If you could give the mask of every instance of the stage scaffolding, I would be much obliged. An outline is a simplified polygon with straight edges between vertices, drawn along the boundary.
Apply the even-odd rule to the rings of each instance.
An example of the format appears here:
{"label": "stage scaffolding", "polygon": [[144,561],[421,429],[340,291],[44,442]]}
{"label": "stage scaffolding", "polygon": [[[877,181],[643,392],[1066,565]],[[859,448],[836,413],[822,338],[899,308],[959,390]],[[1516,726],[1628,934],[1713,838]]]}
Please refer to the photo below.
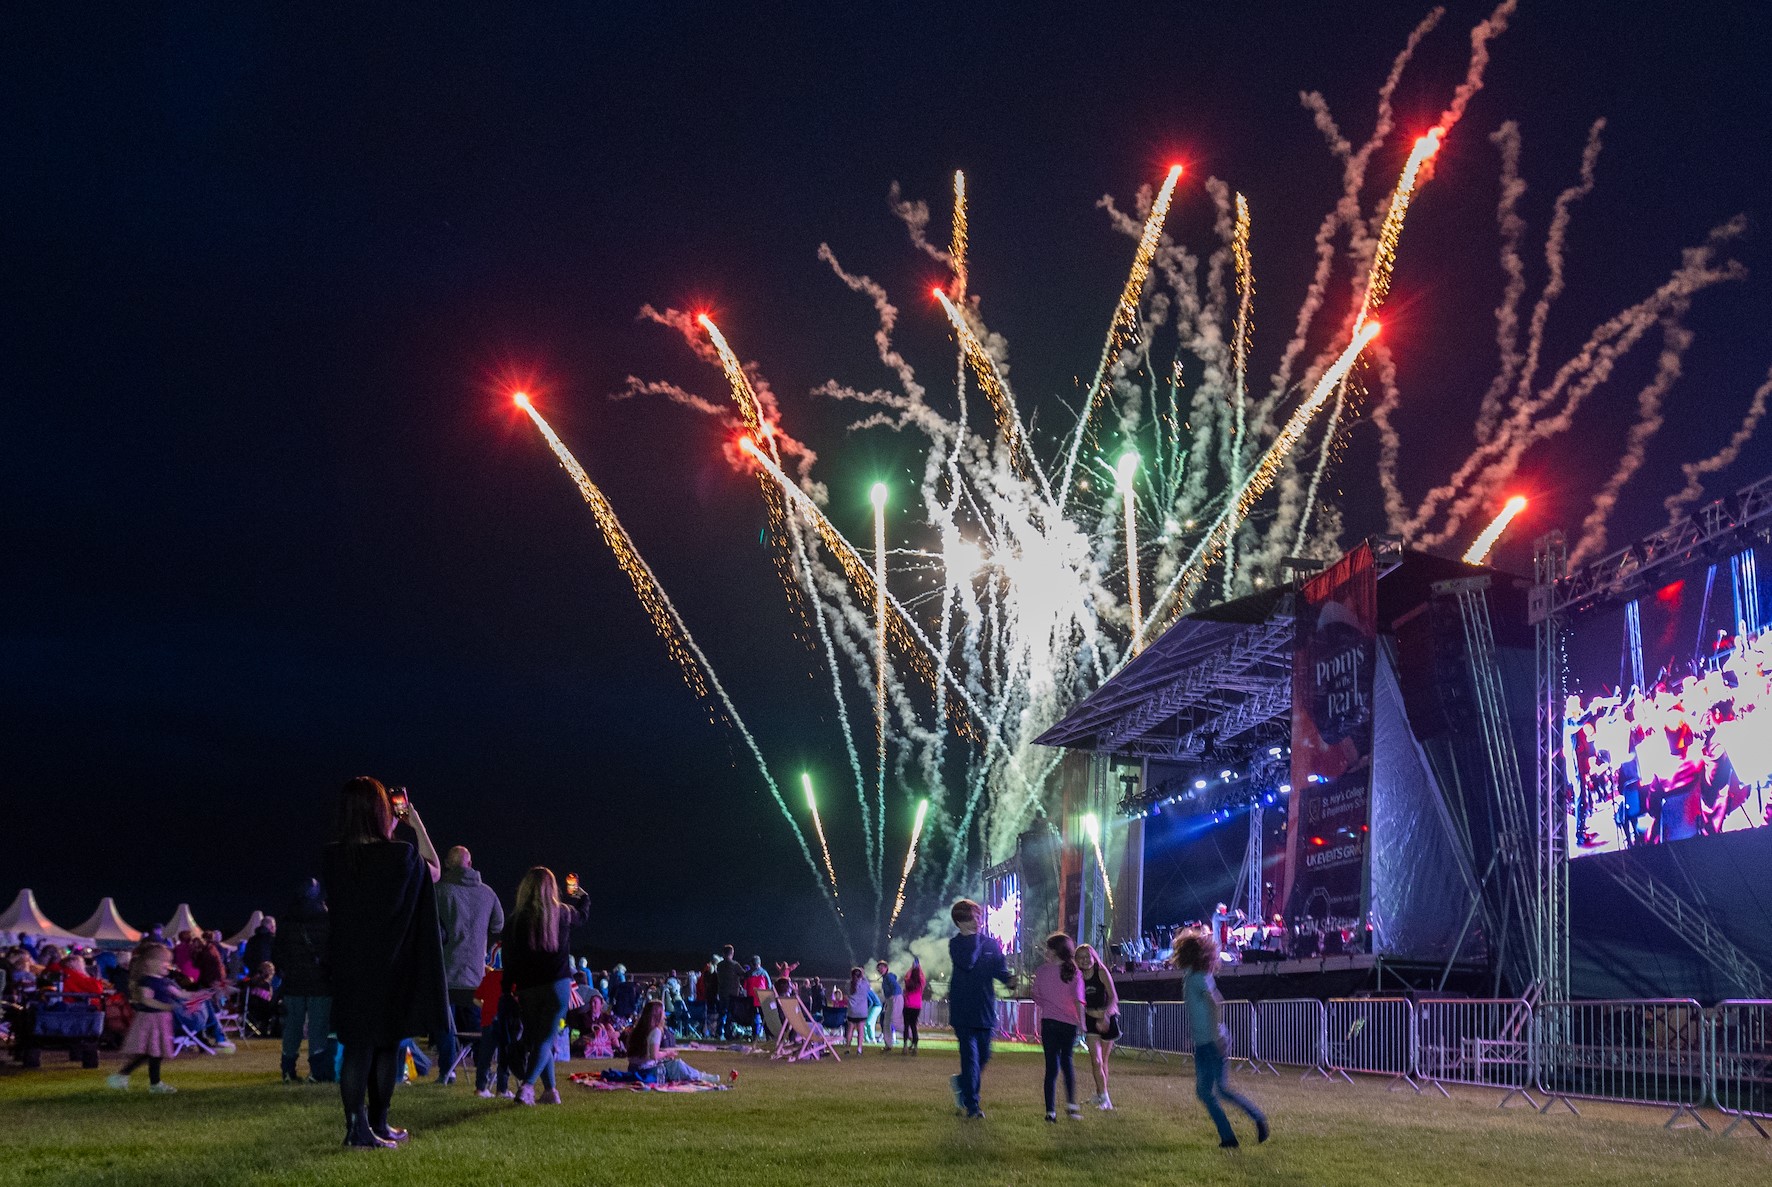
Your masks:
{"label": "stage scaffolding", "polygon": [[[1564,634],[1576,613],[1603,604],[1634,599],[1683,569],[1756,541],[1772,539],[1772,476],[1767,476],[1608,556],[1570,573],[1566,541],[1560,531],[1550,533],[1536,541],[1530,616],[1536,631],[1537,802],[1536,979],[1540,1002],[1569,1001],[1570,938],[1567,837],[1564,800],[1567,790],[1559,767],[1563,744]],[[1705,906],[1628,861],[1611,862],[1607,873],[1635,900],[1664,923],[1705,961],[1738,980],[1744,992],[1761,996],[1767,984],[1764,971],[1712,923]]]}

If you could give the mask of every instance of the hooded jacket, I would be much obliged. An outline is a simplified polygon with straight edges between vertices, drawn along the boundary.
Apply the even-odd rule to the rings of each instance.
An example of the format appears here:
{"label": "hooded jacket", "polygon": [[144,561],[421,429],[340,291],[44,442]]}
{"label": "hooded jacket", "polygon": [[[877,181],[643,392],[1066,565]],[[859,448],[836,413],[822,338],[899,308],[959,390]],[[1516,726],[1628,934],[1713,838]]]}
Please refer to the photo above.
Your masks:
{"label": "hooded jacket", "polygon": [[958,934],[950,938],[949,948],[952,967],[949,990],[949,1025],[955,1028],[990,1029],[996,1025],[994,980],[1009,985],[1012,981],[1000,943],[981,930],[972,935]]}
{"label": "hooded jacket", "polygon": [[497,894],[483,883],[478,871],[471,868],[447,868],[436,885],[436,908],[442,935],[445,971],[448,987],[454,989],[477,989],[484,977],[489,938],[503,932],[505,916]]}
{"label": "hooded jacket", "polygon": [[316,886],[315,893],[299,897],[281,913],[279,929],[271,938],[271,960],[281,978],[281,990],[285,997],[327,997],[332,993],[325,962],[330,932],[330,920],[326,905]]}

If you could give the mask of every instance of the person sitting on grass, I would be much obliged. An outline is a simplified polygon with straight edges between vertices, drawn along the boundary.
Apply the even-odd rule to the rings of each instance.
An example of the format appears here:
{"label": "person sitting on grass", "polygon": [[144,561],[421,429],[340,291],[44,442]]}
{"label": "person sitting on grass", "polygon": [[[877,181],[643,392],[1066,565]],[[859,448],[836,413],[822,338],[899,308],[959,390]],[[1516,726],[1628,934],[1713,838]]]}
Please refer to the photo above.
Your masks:
{"label": "person sitting on grass", "polygon": [[133,972],[131,995],[134,1013],[121,1050],[129,1058],[119,1071],[106,1079],[112,1089],[128,1090],[131,1075],[145,1064],[148,1069],[151,1093],[172,1093],[176,1088],[161,1081],[162,1060],[176,1055],[173,1016],[181,1006],[191,1006],[207,1000],[207,994],[189,994],[178,988],[171,978],[172,953],[166,945],[148,941],[137,948],[131,962]]}
{"label": "person sitting on grass", "polygon": [[[645,1004],[638,1019],[629,1032],[626,1043],[629,1071],[643,1082],[665,1084],[691,1083],[723,1087],[719,1075],[702,1072],[690,1066],[677,1056],[664,1027],[664,1009],[661,1001],[653,1000]],[[736,1083],[737,1073],[733,1071],[730,1078]]]}
{"label": "person sitting on grass", "polygon": [[1223,1148],[1234,1148],[1240,1145],[1219,1099],[1230,1100],[1256,1123],[1258,1142],[1265,1142],[1269,1135],[1269,1124],[1260,1109],[1250,1100],[1230,1090],[1226,1077],[1225,1042],[1227,1033],[1222,1020],[1222,1004],[1212,972],[1217,966],[1220,952],[1210,933],[1195,931],[1184,936],[1175,946],[1174,965],[1185,973],[1183,987],[1190,1026],[1195,1042],[1196,1093],[1214,1122]]}

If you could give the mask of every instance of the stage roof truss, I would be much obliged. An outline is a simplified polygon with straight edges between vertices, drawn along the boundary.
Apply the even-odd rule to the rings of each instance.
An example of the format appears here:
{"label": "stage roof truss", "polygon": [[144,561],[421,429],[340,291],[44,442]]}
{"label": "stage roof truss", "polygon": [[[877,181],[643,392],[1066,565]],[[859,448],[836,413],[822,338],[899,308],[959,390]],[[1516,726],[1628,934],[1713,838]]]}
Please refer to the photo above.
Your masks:
{"label": "stage roof truss", "polygon": [[1288,614],[1251,625],[1184,619],[1133,663],[1038,739],[1039,743],[1123,755],[1171,759],[1208,758],[1207,746],[1238,738],[1290,711],[1293,622]]}
{"label": "stage roof truss", "polygon": [[1772,530],[1772,475],[1744,487],[1729,498],[1712,501],[1685,518],[1532,592],[1529,615],[1534,622],[1599,602],[1646,593],[1658,571],[1675,569],[1721,544],[1746,543],[1755,536],[1764,539]]}

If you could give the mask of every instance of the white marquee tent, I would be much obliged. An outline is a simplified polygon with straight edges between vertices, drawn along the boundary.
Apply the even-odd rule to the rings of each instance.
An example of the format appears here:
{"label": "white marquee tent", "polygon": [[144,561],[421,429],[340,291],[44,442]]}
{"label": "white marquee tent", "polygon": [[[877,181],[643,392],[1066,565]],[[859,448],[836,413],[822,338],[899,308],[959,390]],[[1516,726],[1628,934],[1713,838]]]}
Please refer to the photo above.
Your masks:
{"label": "white marquee tent", "polygon": [[94,913],[87,921],[73,929],[75,934],[102,944],[117,946],[133,944],[140,941],[141,933],[122,919],[112,898],[108,896],[102,899]]}
{"label": "white marquee tent", "polygon": [[77,938],[70,931],[52,923],[39,908],[31,888],[20,889],[13,902],[0,917],[0,933],[14,933],[66,942]]}
{"label": "white marquee tent", "polygon": [[180,902],[172,917],[164,926],[164,932],[169,940],[176,940],[179,935],[186,931],[197,931],[201,930],[196,922],[188,904]]}

